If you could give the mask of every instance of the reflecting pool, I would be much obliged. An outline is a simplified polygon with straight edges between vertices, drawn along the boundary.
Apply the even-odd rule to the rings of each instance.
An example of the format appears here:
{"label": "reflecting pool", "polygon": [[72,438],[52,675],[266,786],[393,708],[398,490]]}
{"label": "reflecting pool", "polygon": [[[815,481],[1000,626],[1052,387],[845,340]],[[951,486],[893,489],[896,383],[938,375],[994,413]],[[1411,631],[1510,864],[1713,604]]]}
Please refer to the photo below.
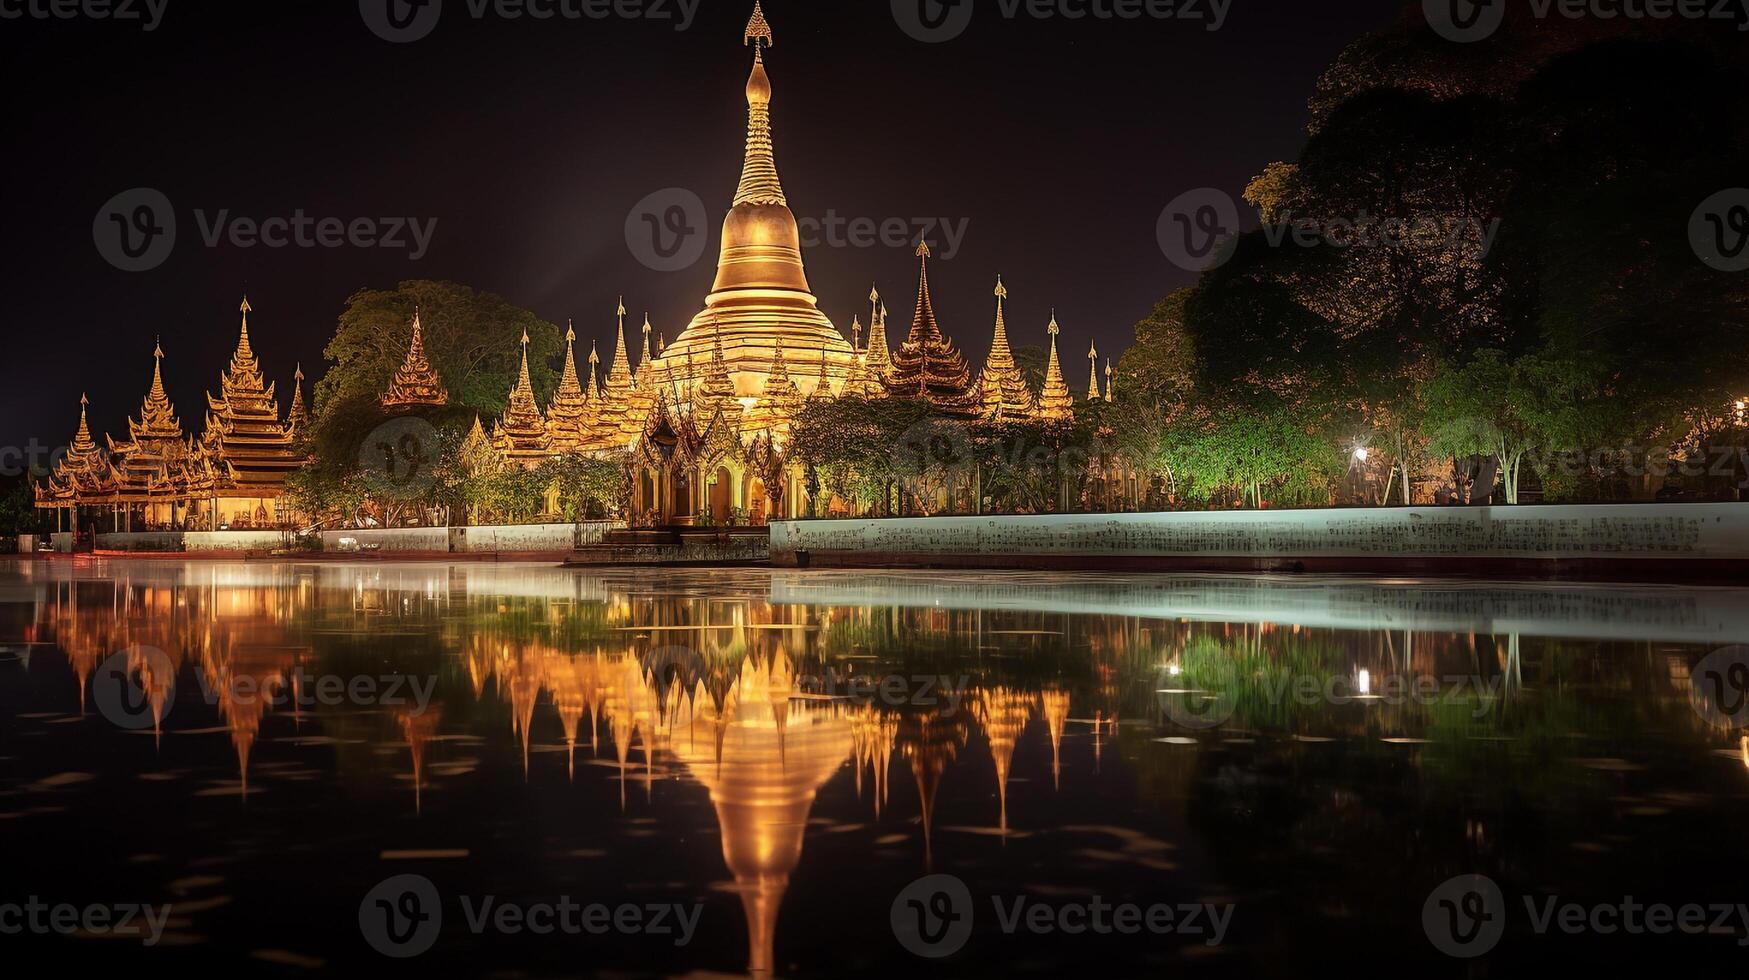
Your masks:
{"label": "reflecting pool", "polygon": [[1749,657],[1749,590],[1389,580],[1093,574],[724,570],[568,571],[545,566],[54,561],[0,564],[0,946],[90,968],[243,969],[254,975],[373,974],[415,966],[439,976],[1043,974],[1294,976],[1313,970],[1457,977],[1655,960],[1693,965],[1749,963]]}

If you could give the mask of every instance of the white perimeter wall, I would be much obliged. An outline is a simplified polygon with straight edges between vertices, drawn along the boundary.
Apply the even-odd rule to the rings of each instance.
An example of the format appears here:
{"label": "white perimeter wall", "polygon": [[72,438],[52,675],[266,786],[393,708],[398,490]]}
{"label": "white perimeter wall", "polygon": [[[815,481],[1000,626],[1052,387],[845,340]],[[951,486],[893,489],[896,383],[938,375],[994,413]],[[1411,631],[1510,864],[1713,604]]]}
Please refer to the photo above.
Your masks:
{"label": "white perimeter wall", "polygon": [[772,559],[785,562],[795,551],[894,554],[1009,554],[1075,556],[1173,556],[1223,558],[1484,557],[1565,559],[1572,558],[1749,558],[1749,504],[1729,503],[1206,512],[773,522],[771,541]]}

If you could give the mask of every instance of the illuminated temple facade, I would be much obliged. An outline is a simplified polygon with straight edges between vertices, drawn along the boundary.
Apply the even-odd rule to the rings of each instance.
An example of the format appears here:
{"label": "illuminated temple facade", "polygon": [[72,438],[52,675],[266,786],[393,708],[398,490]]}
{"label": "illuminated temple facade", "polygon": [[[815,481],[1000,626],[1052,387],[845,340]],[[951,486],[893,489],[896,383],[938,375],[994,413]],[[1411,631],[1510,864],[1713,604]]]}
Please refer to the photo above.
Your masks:
{"label": "illuminated temple facade", "polygon": [[[489,442],[504,464],[532,467],[556,455],[630,453],[634,475],[629,518],[636,523],[754,523],[801,514],[810,506],[800,467],[791,463],[788,438],[797,413],[812,398],[922,397],[947,417],[965,420],[1069,420],[1075,403],[1058,358],[1054,317],[1048,331],[1050,354],[1042,391],[1031,390],[1010,348],[1005,312],[1007,288],[997,279],[993,339],[985,367],[975,377],[965,357],[937,320],[931,289],[928,243],[919,243],[917,294],[909,332],[889,347],[887,312],[878,291],[871,294],[866,341],[860,316],[847,339],[819,308],[805,270],[798,226],[779,177],[771,128],[773,88],[763,57],[774,37],[758,3],[744,39],[755,55],[746,88],[748,123],[742,175],[723,227],[715,282],[700,311],[674,341],[664,344],[646,317],[635,340],[639,354],[634,367],[623,301],[605,378],[597,350],[580,370],[575,330],[567,328],[564,366],[557,391],[543,408],[531,384],[526,351],[504,415],[474,443]],[[442,382],[424,360],[415,323],[414,345],[383,402],[387,407],[435,403],[418,394],[442,391]]]}
{"label": "illuminated temple facade", "polygon": [[107,435],[101,448],[91,434],[87,414],[88,398],[81,396],[79,424],[66,453],[54,463],[47,480],[36,486],[36,507],[56,512],[59,530],[83,530],[93,526],[113,531],[204,530],[288,527],[296,517],[278,506],[287,476],[308,461],[295,447],[299,430],[307,421],[301,366],[294,374],[290,409],[282,416],[274,382],[267,382],[250,340],[248,319],[252,309],[245,297],[240,308],[239,339],[227,369],[221,373],[218,394],[207,393],[207,415],[199,435],[186,430],[163,385],[163,345],[154,347],[152,377],[137,417],[130,417],[125,441]]}
{"label": "illuminated temple facade", "polygon": [[[925,399],[947,418],[965,421],[1068,421],[1077,405],[1059,359],[1055,315],[1047,328],[1049,355],[1041,390],[1032,391],[1011,349],[1006,315],[1007,287],[996,279],[991,352],[978,373],[939,322],[931,289],[930,246],[919,242],[916,298],[908,332],[889,337],[887,309],[878,291],[870,293],[867,330],[857,316],[848,338],[820,309],[805,270],[798,225],[779,177],[771,126],[773,87],[763,58],[774,37],[758,2],[743,39],[755,55],[745,89],[748,121],[742,174],[723,227],[715,283],[686,329],[666,344],[645,316],[634,347],[627,343],[625,303],[619,304],[617,336],[606,369],[596,348],[580,360],[575,329],[567,329],[563,371],[555,393],[543,400],[532,387],[525,334],[522,363],[501,418],[480,423],[463,448],[471,469],[513,466],[532,469],[555,457],[574,454],[625,461],[633,475],[624,517],[633,524],[757,524],[832,509],[832,501],[810,501],[803,472],[790,453],[790,436],[797,414],[810,400],[846,397]],[[307,461],[293,445],[306,417],[300,371],[285,415],[250,345],[246,299],[239,343],[198,436],[186,432],[161,384],[162,350],[156,352],[152,384],[127,439],[99,448],[89,431],[83,408],[70,451],[38,491],[38,507],[57,510],[61,529],[204,530],[293,526],[299,517],[278,507],[286,476]],[[450,393],[425,348],[423,324],[415,312],[406,357],[378,397],[381,408],[390,415],[450,405]],[[1089,398],[1101,399],[1096,371],[1089,379]],[[545,509],[559,511],[553,490]]]}

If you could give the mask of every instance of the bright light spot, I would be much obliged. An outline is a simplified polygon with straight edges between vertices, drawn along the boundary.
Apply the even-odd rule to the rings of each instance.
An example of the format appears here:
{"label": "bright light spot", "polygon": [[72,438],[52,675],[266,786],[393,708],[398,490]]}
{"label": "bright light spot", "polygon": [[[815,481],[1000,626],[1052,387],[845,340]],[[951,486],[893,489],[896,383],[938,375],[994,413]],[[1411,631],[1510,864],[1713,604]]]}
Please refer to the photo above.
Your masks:
{"label": "bright light spot", "polygon": [[1370,672],[1365,669],[1361,669],[1358,673],[1357,684],[1359,693],[1364,696],[1370,694]]}
{"label": "bright light spot", "polygon": [[1172,664],[1168,666],[1168,673],[1172,676],[1179,676],[1181,673],[1181,666],[1177,664]]}
{"label": "bright light spot", "polygon": [[1369,460],[1370,450],[1363,446],[1357,446],[1353,452],[1355,460],[1361,463],[1365,463]]}

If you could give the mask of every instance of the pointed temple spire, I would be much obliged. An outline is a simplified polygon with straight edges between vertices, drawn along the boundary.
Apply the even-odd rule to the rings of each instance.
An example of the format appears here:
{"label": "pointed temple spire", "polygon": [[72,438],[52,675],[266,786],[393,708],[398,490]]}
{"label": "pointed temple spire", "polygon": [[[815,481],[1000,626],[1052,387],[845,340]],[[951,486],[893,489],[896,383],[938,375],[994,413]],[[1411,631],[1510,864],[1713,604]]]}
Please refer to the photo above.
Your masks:
{"label": "pointed temple spire", "polygon": [[395,374],[388,389],[380,398],[381,405],[390,410],[423,406],[442,407],[448,404],[448,395],[437,372],[430,362],[425,349],[420,310],[416,307],[412,319],[410,344],[401,368]]}
{"label": "pointed temple spire", "polygon": [[549,444],[545,420],[537,404],[531,381],[528,356],[530,338],[525,328],[521,339],[522,353],[517,382],[510,393],[504,416],[500,419],[494,430],[494,442],[498,450],[509,460],[524,465],[535,463],[547,457]]}
{"label": "pointed temple spire", "polygon": [[1092,345],[1089,353],[1090,367],[1090,375],[1089,388],[1087,397],[1089,402],[1099,402],[1102,398],[1099,385],[1099,376],[1098,353],[1096,345]]}
{"label": "pointed temple spire", "polygon": [[743,173],[733,205],[788,206],[777,172],[770,123],[770,108],[772,88],[763,63],[763,49],[772,45],[772,32],[757,1],[753,16],[748,26],[744,43],[754,46],[755,60],[746,88],[749,118]]}
{"label": "pointed temple spire", "polygon": [[909,337],[895,354],[888,382],[893,393],[924,398],[945,415],[965,419],[975,418],[979,413],[981,404],[971,386],[970,371],[963,356],[940,328],[937,322],[929,289],[928,266],[931,251],[926,242],[920,242],[916,251],[920,264],[918,296]]}
{"label": "pointed temple spire", "polygon": [[303,384],[305,376],[301,369],[301,362],[298,362],[294,371],[294,394],[288,414],[288,431],[295,432],[305,427],[309,420],[309,414],[305,404],[303,392]]}
{"label": "pointed temple spire", "polygon": [[990,420],[1019,421],[1032,417],[1036,411],[1036,402],[1013,356],[1006,330],[1004,306],[1008,293],[999,275],[994,293],[997,302],[994,335],[985,368],[978,382],[983,417]]}
{"label": "pointed temple spire", "polygon": [[865,356],[865,363],[871,375],[875,380],[884,382],[893,367],[888,344],[885,309],[881,304],[878,289],[870,289],[871,315],[869,339]]}
{"label": "pointed temple spire", "polygon": [[1053,311],[1047,330],[1049,335],[1049,354],[1046,377],[1038,401],[1040,418],[1055,421],[1069,420],[1072,416],[1073,398],[1066,384],[1062,371],[1057,348],[1057,339],[1060,333],[1060,327]]}
{"label": "pointed temple spire", "polygon": [[550,448],[555,452],[567,452],[579,449],[588,438],[591,419],[588,391],[583,386],[576,368],[574,323],[568,319],[566,334],[566,354],[560,382],[547,410],[547,424]]}
{"label": "pointed temple spire", "polygon": [[1113,380],[1113,372],[1111,363],[1108,356],[1105,366],[1105,378],[1106,382],[1105,399],[1108,403],[1115,401],[1115,394]]}
{"label": "pointed temple spire", "polygon": [[620,398],[633,387],[633,382],[624,330],[624,324],[627,311],[622,297],[617,308],[618,323],[615,353],[607,375],[606,386],[611,397]]}

